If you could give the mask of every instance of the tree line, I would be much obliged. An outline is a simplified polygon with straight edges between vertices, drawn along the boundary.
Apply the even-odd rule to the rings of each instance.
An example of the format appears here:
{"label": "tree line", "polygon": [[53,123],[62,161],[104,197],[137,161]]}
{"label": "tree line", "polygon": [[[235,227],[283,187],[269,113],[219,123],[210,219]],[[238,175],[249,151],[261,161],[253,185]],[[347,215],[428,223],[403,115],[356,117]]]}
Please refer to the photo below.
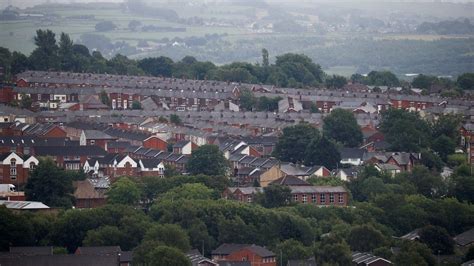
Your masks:
{"label": "tree line", "polygon": [[[458,252],[453,264],[473,258],[474,249],[461,254],[457,251],[451,237],[470,228],[474,216],[473,200],[474,190],[473,176],[468,175],[462,167],[456,167],[453,179],[462,177],[467,178],[460,188],[446,194],[442,193],[439,182],[446,185],[451,182],[434,176],[427,168],[418,167],[411,173],[392,176],[378,172],[374,167],[366,167],[352,183],[345,183],[339,180],[350,191],[352,208],[331,207],[319,208],[309,205],[292,203],[286,187],[274,185],[265,188],[253,204],[242,203],[221,199],[221,193],[229,184],[229,180],[222,175],[214,176],[198,175],[169,177],[165,178],[151,177],[121,178],[116,181],[108,192],[108,202],[106,206],[95,209],[70,209],[55,213],[15,213],[5,208],[0,208],[1,250],[8,250],[9,245],[53,245],[58,252],[72,252],[79,246],[119,245],[124,250],[134,250],[134,263],[138,265],[191,265],[183,254],[192,248],[197,248],[207,255],[221,243],[253,243],[266,246],[273,251],[285,265],[288,259],[306,259],[315,255],[318,264],[329,264],[348,265],[351,261],[351,251],[371,252],[402,265],[436,265],[435,254],[449,255]],[[392,237],[402,235],[420,227],[420,241],[413,242]],[[55,166],[42,161],[35,171],[42,172]],[[319,179],[319,185],[334,183],[334,178]],[[52,179],[64,177],[53,169],[50,173],[60,175],[44,177]],[[390,247],[398,247],[401,251],[396,254],[391,253]],[[53,201],[51,206],[62,206],[60,201]]]}
{"label": "tree line", "polygon": [[[85,45],[74,43],[68,34],[61,33],[57,42],[56,34],[50,30],[44,30],[38,29],[34,38],[36,48],[29,56],[0,47],[0,64],[4,69],[7,82],[14,75],[27,70],[44,70],[116,74],[123,75],[146,75],[195,79],[204,79],[261,84],[269,84],[281,87],[311,87],[324,86],[331,89],[341,89],[349,82],[345,77],[326,74],[319,65],[314,62],[306,55],[288,53],[276,57],[275,63],[270,63],[268,51],[263,48],[261,63],[254,64],[242,62],[236,62],[220,66],[208,61],[202,62],[191,56],[186,56],[179,61],[175,62],[170,58],[164,56],[135,60],[119,54],[107,60],[99,51],[90,51]],[[410,85],[402,83],[393,73],[386,71],[371,71],[367,77],[360,75],[351,76],[352,81],[370,85],[389,86]],[[463,89],[474,89],[473,73],[464,75],[453,84]]]}

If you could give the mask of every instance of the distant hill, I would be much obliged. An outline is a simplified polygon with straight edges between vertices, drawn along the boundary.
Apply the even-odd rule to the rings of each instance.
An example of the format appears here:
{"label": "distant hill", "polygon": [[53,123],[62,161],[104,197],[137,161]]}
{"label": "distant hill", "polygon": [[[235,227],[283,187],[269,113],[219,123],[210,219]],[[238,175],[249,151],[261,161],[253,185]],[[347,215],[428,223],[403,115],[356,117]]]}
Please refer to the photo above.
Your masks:
{"label": "distant hill", "polygon": [[474,26],[468,18],[463,20],[459,20],[443,21],[437,23],[433,23],[427,22],[421,24],[416,28],[417,33],[426,34],[452,35],[457,34],[474,34]]}

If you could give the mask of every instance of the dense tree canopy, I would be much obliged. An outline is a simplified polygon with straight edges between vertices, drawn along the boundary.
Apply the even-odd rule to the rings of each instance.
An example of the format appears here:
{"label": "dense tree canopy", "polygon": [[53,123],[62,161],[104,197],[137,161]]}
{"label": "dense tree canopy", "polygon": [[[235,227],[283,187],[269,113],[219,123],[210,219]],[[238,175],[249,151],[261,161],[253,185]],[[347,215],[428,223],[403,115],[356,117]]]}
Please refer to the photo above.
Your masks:
{"label": "dense tree canopy", "polygon": [[73,188],[72,179],[70,179],[64,170],[56,166],[56,163],[50,159],[42,159],[38,165],[29,176],[25,189],[25,193],[27,200],[34,201],[39,201],[51,207],[71,207],[73,200]]}
{"label": "dense tree canopy", "polygon": [[305,152],[309,143],[313,140],[319,141],[320,137],[319,131],[315,128],[308,124],[300,124],[294,126],[283,128],[283,134],[280,136],[274,151],[274,155],[281,160],[295,163],[298,162],[302,163],[305,159]]}
{"label": "dense tree canopy", "polygon": [[191,156],[186,166],[187,171],[191,174],[196,175],[201,174],[214,176],[221,175],[226,175],[230,165],[227,160],[219,149],[216,145],[203,145],[193,151]]}
{"label": "dense tree canopy", "polygon": [[400,109],[392,109],[384,112],[382,115],[382,120],[380,124],[380,129],[385,135],[385,139],[391,145],[391,149],[398,151],[405,151],[418,152],[421,148],[430,146],[431,139],[430,128],[428,123],[420,117],[418,113],[410,112]]}
{"label": "dense tree canopy", "polygon": [[362,142],[363,135],[359,126],[352,112],[342,109],[334,109],[328,116],[324,118],[323,133],[327,137],[331,138],[347,147],[355,147],[359,146]]}

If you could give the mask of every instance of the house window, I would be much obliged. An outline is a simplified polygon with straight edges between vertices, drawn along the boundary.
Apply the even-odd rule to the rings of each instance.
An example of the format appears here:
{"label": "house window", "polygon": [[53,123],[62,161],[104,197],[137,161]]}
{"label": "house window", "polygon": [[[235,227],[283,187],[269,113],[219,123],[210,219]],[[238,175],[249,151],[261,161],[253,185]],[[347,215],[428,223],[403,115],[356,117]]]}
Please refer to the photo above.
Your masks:
{"label": "house window", "polygon": [[298,201],[298,196],[299,195],[295,194],[293,196],[293,201],[296,201],[294,202]]}
{"label": "house window", "polygon": [[10,164],[10,175],[13,180],[14,177],[15,179],[17,174],[16,163],[16,159],[11,159]]}
{"label": "house window", "polygon": [[325,194],[323,193],[324,194],[320,194],[320,203],[325,203],[326,199],[325,201]]}
{"label": "house window", "polygon": [[334,193],[330,193],[330,203],[334,203]]}
{"label": "house window", "polygon": [[313,203],[316,203],[317,202],[317,198],[316,194],[312,194],[311,199]]}
{"label": "house window", "polygon": [[339,194],[339,203],[344,203],[344,196],[341,192],[341,194]]}
{"label": "house window", "polygon": [[95,145],[95,140],[90,140],[90,144],[93,145]]}
{"label": "house window", "polygon": [[302,196],[302,201],[305,205],[307,202],[307,196],[308,195],[304,194]]}
{"label": "house window", "polygon": [[250,203],[252,202],[252,196],[248,195],[250,196],[247,196],[247,202]]}
{"label": "house window", "polygon": [[36,167],[36,166],[34,162],[31,162],[29,165],[30,171],[33,171]]}

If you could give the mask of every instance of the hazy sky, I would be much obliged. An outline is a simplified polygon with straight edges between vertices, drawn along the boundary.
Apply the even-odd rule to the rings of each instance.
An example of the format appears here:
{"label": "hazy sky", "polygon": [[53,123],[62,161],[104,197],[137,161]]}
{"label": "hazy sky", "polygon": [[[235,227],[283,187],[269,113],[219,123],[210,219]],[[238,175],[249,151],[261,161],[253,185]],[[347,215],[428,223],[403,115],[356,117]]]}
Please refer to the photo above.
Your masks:
{"label": "hazy sky", "polygon": [[[338,3],[351,2],[349,3],[372,2],[376,3],[387,2],[402,2],[411,3],[415,2],[419,3],[428,2],[448,2],[465,3],[467,2],[474,3],[474,0],[265,0],[268,2],[278,3],[279,2],[289,4],[287,3],[304,2],[333,3],[337,2]],[[0,0],[0,8],[4,8],[9,5],[16,6],[22,8],[29,7],[40,4],[45,3],[77,3],[100,2],[122,2],[125,0]],[[182,2],[186,0],[141,0],[147,2]],[[191,1],[213,2],[240,1],[238,0],[193,0]],[[248,0],[241,0],[244,1],[250,1]]]}

